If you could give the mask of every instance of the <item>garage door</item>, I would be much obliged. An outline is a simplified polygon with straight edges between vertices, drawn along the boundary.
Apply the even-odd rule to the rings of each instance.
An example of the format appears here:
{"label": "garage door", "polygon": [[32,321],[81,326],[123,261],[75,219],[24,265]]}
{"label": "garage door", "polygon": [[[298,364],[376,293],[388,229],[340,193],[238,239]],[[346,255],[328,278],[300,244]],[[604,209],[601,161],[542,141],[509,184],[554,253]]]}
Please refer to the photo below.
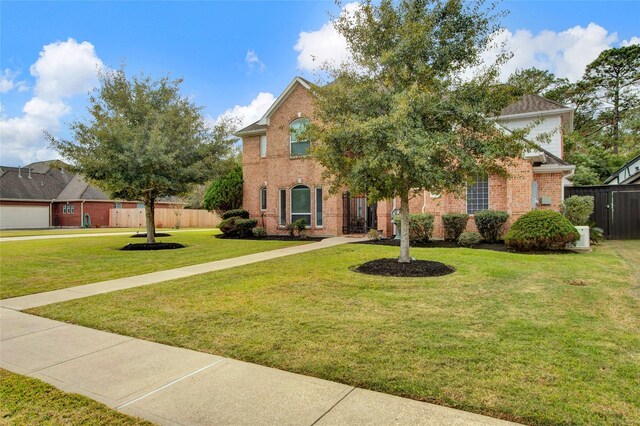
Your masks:
{"label": "garage door", "polygon": [[12,206],[0,205],[0,229],[42,228],[45,228],[49,227],[49,206]]}

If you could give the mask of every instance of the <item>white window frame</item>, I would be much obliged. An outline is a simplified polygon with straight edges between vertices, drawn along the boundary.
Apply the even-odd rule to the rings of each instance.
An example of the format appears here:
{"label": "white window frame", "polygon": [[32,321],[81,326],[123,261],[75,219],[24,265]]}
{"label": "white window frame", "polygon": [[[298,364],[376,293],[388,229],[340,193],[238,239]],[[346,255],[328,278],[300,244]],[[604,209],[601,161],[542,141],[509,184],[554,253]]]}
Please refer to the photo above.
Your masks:
{"label": "white window frame", "polygon": [[260,207],[260,211],[266,211],[268,202],[267,201],[267,194],[268,194],[266,186],[262,186],[259,191]]}
{"label": "white window frame", "polygon": [[68,204],[68,208],[69,214],[74,214],[74,204]]}
{"label": "white window frame", "polygon": [[[323,200],[324,193],[322,187],[315,187],[314,190],[313,209],[315,213],[314,223],[316,228],[320,229],[324,227],[324,198]],[[322,224],[318,224],[318,202],[317,204],[318,198],[318,190],[321,192],[320,197],[321,195],[322,204],[320,210],[321,215],[322,219]]]}
{"label": "white window frame", "polygon": [[267,136],[265,135],[260,135],[259,146],[259,154],[260,158],[265,158],[267,155]]}
{"label": "white window frame", "polygon": [[[287,219],[286,209],[287,203],[286,198],[287,190],[284,188],[279,188],[278,191],[278,227],[282,227],[286,226],[286,217]],[[284,196],[284,213],[282,210],[283,194]]]}
{"label": "white window frame", "polygon": [[67,214],[67,208],[68,204],[64,204],[63,207],[62,212],[63,214]]}
{"label": "white window frame", "polygon": [[[289,193],[289,218],[291,225],[293,222],[293,218],[294,214],[297,215],[309,215],[309,219],[306,229],[310,229],[312,227],[314,216],[312,212],[313,210],[313,203],[311,197],[311,187],[307,185],[301,183],[294,186],[290,188]],[[310,199],[309,206],[310,212],[298,212],[294,213],[292,207],[292,203],[293,199],[292,192],[295,188],[299,188],[300,187],[306,187],[309,191]]]}
{"label": "white window frame", "polygon": [[[487,186],[487,208],[485,209],[476,210],[472,213],[469,213],[469,200],[468,195],[469,185],[467,182],[465,193],[465,208],[466,206],[465,212],[470,215],[474,215],[476,212],[484,210],[490,209],[490,176],[486,176]],[[478,178],[475,182],[475,183],[479,182]]]}
{"label": "white window frame", "polygon": [[289,129],[289,142],[290,154],[290,158],[302,158],[310,156],[308,151],[307,154],[301,155],[293,155],[292,150],[292,146],[294,143],[298,143],[305,142],[309,143],[309,150],[311,150],[311,142],[309,141],[299,141],[293,142],[292,140],[293,134],[291,130],[292,125],[297,122],[299,121],[306,120],[307,124],[310,122],[308,118],[304,117],[299,117],[290,122]]}

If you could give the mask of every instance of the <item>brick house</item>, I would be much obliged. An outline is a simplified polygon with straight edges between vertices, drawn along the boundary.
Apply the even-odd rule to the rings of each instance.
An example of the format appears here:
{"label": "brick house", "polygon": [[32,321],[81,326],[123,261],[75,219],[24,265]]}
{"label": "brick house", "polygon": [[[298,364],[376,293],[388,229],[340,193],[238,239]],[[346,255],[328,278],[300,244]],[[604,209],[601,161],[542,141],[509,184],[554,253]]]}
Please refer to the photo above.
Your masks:
{"label": "brick house", "polygon": [[[57,160],[32,163],[23,167],[10,167],[0,166],[0,229],[17,229],[59,227],[79,227],[88,226],[105,227],[109,226],[109,209],[144,208],[141,202],[122,200],[113,200],[98,188],[88,183],[81,175],[70,172],[68,165]],[[171,203],[158,202],[155,208],[166,208],[173,207]]]}
{"label": "brick house", "polygon": [[[353,196],[346,191],[341,194],[329,194],[327,185],[322,178],[323,167],[306,155],[311,142],[297,140],[295,130],[307,124],[313,117],[314,108],[310,82],[300,77],[295,77],[260,120],[236,132],[236,136],[242,137],[243,157],[243,207],[271,234],[284,233],[286,225],[300,218],[307,220],[310,235],[335,235],[364,232],[368,229],[380,229],[385,237],[394,235],[390,212],[399,204],[399,200],[386,200],[369,206],[365,196]],[[435,215],[434,238],[443,238],[441,215],[447,213],[468,212],[473,219],[473,212],[488,209],[505,210],[511,215],[511,221],[534,208],[560,210],[563,198],[564,180],[573,174],[575,167],[563,161],[563,136],[573,129],[573,110],[539,96],[525,95],[517,102],[503,109],[496,121],[508,130],[535,124],[530,133],[531,138],[541,134],[549,135],[539,151],[526,153],[509,168],[510,177],[491,176],[480,178],[466,188],[466,194],[459,196],[451,194],[430,194],[422,190],[411,195],[410,208],[412,213],[426,212]],[[471,218],[468,227],[470,231],[476,229]]]}

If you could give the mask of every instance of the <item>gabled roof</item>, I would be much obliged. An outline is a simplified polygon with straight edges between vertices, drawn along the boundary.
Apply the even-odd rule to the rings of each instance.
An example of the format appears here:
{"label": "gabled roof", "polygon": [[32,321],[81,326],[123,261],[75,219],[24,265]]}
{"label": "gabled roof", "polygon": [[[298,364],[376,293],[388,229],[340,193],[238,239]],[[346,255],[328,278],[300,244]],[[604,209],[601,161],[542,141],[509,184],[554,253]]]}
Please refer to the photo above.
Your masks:
{"label": "gabled roof", "polygon": [[[624,165],[605,180],[603,184],[608,184],[620,176],[624,172],[628,172],[628,176],[624,176],[623,182],[617,182],[620,183],[633,183],[640,178],[640,154],[633,158]],[[638,163],[634,170],[631,170],[631,167],[636,163]]]}
{"label": "gabled roof", "polygon": [[272,105],[263,116],[257,123],[259,125],[269,125],[269,120],[271,116],[293,91],[297,84],[299,84],[305,88],[305,89],[310,90],[312,86],[312,83],[300,77],[296,76]]}
{"label": "gabled roof", "polygon": [[559,103],[537,95],[531,94],[525,94],[517,101],[503,108],[501,112],[501,116],[506,116],[556,110],[569,110],[571,109]]}
{"label": "gabled roof", "polygon": [[264,134],[265,133],[268,126],[266,125],[260,125],[256,122],[234,133],[234,135],[240,137],[244,136],[248,136],[260,134]]}

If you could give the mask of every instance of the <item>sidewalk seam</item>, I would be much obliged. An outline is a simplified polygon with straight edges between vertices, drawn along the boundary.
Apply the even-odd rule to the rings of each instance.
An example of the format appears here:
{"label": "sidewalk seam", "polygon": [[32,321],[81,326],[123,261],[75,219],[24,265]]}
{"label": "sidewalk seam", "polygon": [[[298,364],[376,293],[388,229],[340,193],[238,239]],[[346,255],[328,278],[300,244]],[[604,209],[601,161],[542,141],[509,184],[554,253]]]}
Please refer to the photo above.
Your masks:
{"label": "sidewalk seam", "polygon": [[[117,336],[127,337],[127,339],[121,342],[116,343],[112,345],[106,346],[84,354],[73,357],[44,367],[32,371],[28,374],[38,373],[49,368],[57,366],[63,364],[67,362],[76,360],[84,357],[90,355],[100,352],[104,350],[109,349],[136,339],[132,337],[119,335]],[[97,332],[101,330],[90,329]],[[73,324],[64,324],[67,325],[76,326]],[[55,380],[60,380],[53,377],[50,377]],[[46,374],[42,374],[48,377]]]}
{"label": "sidewalk seam", "polygon": [[313,426],[315,425],[325,416],[334,408],[344,400],[351,393],[356,389],[355,387],[351,387],[351,389],[342,397],[334,404],[324,413],[309,426]]}

